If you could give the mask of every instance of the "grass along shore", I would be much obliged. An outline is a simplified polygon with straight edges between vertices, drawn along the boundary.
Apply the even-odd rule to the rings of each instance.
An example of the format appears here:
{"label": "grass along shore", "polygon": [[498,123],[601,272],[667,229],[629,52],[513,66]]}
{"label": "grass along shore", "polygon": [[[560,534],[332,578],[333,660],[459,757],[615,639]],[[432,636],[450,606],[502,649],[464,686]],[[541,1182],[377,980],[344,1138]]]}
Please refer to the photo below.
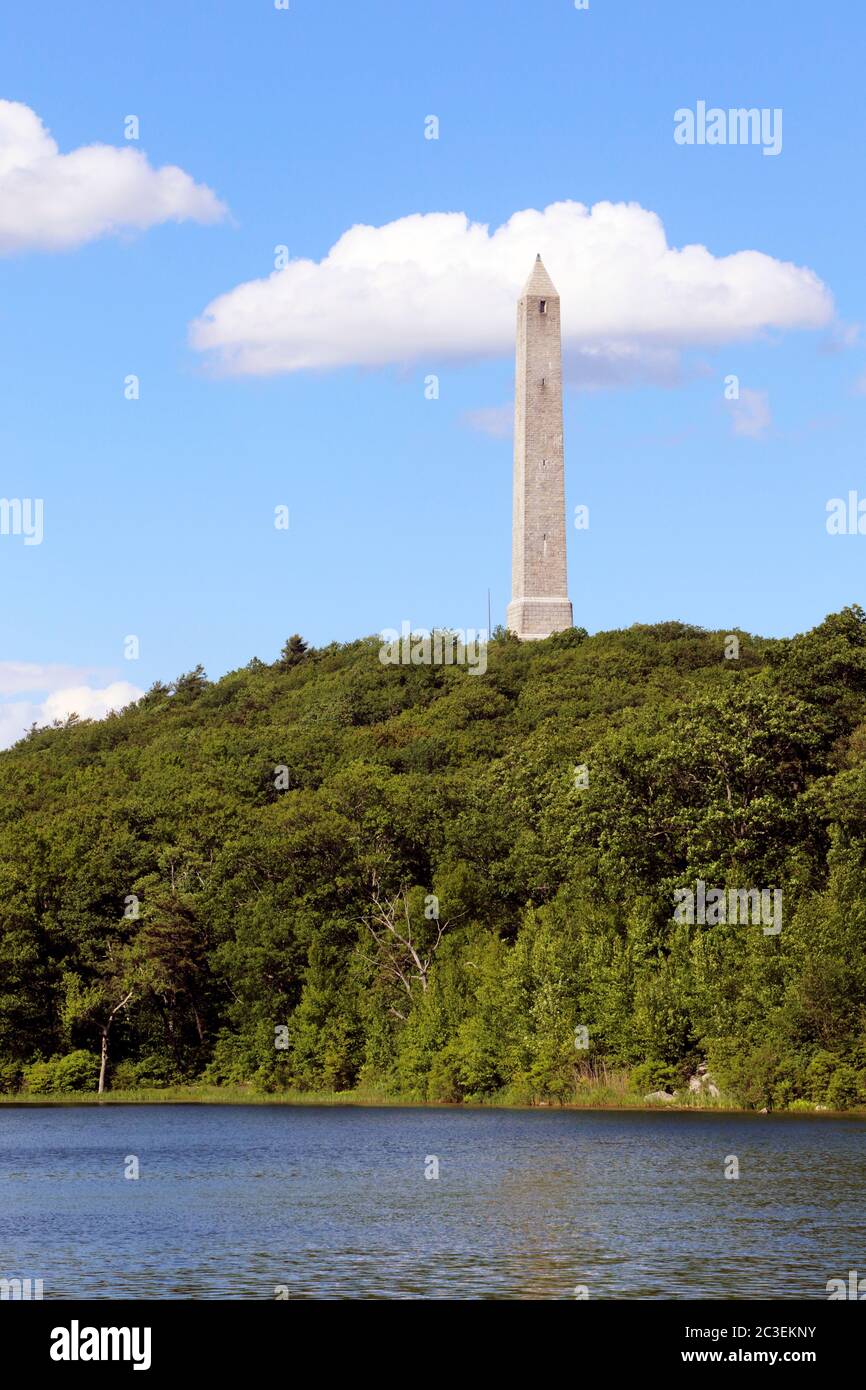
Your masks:
{"label": "grass along shore", "polygon": [[[708,1110],[742,1113],[756,1113],[753,1107],[740,1105],[725,1096],[711,1097],[703,1093],[679,1093],[667,1100],[652,1100],[618,1085],[583,1087],[578,1098],[563,1102],[502,1095],[472,1102],[466,1101],[456,1103],[421,1101],[414,1097],[359,1091],[309,1091],[291,1090],[263,1092],[248,1086],[195,1085],[108,1091],[102,1094],[78,1091],[33,1094],[26,1092],[0,1094],[0,1106],[58,1106],[194,1104],[445,1108],[482,1108],[594,1110],[665,1110],[669,1111]],[[807,1102],[797,1102],[789,1108],[771,1113],[804,1114],[820,1113],[855,1118],[866,1115],[866,1106],[836,1112]]]}

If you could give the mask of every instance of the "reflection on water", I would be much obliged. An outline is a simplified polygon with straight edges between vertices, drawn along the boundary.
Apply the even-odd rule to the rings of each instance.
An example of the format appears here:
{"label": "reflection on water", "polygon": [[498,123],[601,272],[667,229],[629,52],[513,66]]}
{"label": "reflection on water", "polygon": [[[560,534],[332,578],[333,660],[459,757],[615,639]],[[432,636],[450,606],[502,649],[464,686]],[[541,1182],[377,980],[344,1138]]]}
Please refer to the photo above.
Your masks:
{"label": "reflection on water", "polygon": [[[586,1285],[590,1298],[827,1298],[826,1281],[866,1267],[866,1121],[806,1116],[314,1107],[109,1106],[72,1108],[0,1108],[0,1277],[43,1278],[46,1298],[271,1298],[285,1285],[291,1298],[573,1298],[576,1285]],[[739,1181],[723,1177],[729,1154],[739,1158]],[[130,1154],[139,1159],[140,1179],[124,1178]],[[439,1180],[423,1176],[433,1154],[439,1159]]]}

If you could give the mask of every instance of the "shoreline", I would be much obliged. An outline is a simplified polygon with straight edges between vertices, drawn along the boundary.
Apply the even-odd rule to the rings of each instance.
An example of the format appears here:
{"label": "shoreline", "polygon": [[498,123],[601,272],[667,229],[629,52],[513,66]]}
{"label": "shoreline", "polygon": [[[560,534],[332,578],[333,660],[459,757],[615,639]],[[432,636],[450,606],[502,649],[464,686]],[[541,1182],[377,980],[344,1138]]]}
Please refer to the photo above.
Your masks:
{"label": "shoreline", "polygon": [[258,1092],[242,1087],[212,1087],[191,1086],[109,1091],[102,1095],[82,1092],[47,1093],[43,1095],[22,1093],[0,1094],[0,1107],[54,1107],[194,1105],[325,1107],[439,1109],[444,1110],[510,1110],[595,1111],[654,1113],[686,1113],[740,1115],[865,1119],[866,1106],[837,1111],[817,1107],[764,1111],[719,1101],[696,1100],[686,1104],[678,1101],[648,1103],[638,1098],[632,1103],[600,1097],[579,1102],[522,1102],[499,1099],[481,1102],[434,1102],[362,1092]]}

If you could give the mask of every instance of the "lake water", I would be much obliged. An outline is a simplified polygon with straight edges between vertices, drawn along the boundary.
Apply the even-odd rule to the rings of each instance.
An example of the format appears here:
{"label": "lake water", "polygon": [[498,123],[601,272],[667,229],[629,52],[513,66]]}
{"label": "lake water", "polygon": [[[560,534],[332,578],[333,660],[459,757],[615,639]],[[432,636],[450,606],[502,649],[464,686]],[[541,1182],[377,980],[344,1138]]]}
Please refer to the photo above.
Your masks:
{"label": "lake water", "polygon": [[[0,1108],[0,1277],[42,1278],[47,1298],[275,1298],[280,1285],[294,1298],[572,1298],[581,1284],[592,1298],[827,1298],[826,1280],[866,1268],[866,1120],[837,1117],[407,1108],[171,1106]],[[723,1177],[729,1155],[739,1161],[739,1180]],[[138,1159],[140,1178],[125,1178],[129,1155]]]}

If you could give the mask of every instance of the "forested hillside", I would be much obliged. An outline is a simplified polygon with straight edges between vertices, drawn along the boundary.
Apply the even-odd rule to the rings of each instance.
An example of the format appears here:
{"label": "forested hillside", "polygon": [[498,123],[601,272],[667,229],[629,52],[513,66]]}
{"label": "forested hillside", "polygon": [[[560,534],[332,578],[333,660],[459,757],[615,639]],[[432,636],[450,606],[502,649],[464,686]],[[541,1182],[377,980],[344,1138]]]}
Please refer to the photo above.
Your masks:
{"label": "forested hillside", "polygon": [[[672,623],[589,636],[579,629],[530,645],[498,633],[483,676],[455,667],[381,665],[378,637],[312,651],[293,638],[273,665],[255,661],[211,684],[199,668],[108,719],[34,731],[0,758],[0,1090],[94,1088],[104,1045],[107,1084],[125,1088],[202,1080],[272,1089],[367,1089],[424,1100],[576,1100],[588,1080],[628,1068],[641,1089],[677,1085],[705,1059],[727,1096],[754,1107],[866,1102],[866,614],[851,607],[794,640],[761,641],[739,632],[739,655],[725,657],[727,635]],[[674,921],[674,890],[697,884],[783,890],[783,929]]]}

